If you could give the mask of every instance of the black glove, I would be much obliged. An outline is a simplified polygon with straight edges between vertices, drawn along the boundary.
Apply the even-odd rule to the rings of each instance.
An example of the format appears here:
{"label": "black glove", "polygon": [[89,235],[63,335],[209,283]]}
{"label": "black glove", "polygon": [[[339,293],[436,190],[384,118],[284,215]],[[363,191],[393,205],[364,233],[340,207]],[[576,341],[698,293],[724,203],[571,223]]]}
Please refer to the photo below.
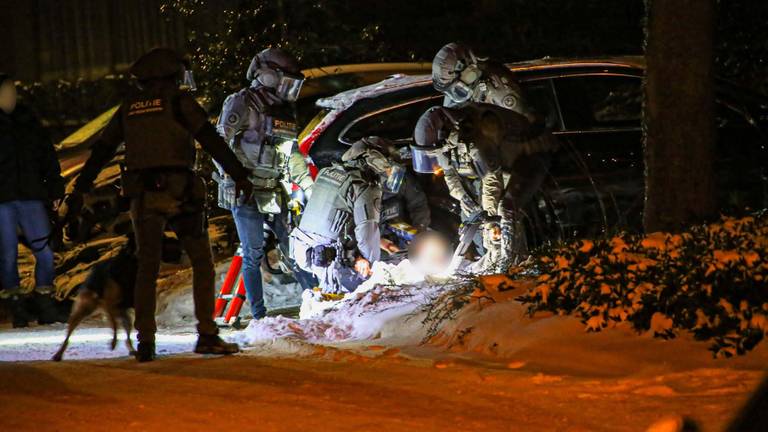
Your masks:
{"label": "black glove", "polygon": [[242,179],[235,182],[235,186],[236,200],[239,202],[243,202],[249,199],[253,191],[253,184],[247,179]]}

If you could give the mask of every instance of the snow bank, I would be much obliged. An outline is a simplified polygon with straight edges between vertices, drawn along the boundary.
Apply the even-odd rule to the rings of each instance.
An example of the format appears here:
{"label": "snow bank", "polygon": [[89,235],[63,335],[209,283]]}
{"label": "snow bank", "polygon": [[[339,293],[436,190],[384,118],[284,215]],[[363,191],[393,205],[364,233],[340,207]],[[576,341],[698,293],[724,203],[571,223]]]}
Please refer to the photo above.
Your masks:
{"label": "snow bank", "polygon": [[413,266],[407,259],[396,265],[378,262],[373,266],[373,276],[354,291],[345,295],[343,299],[336,301],[324,301],[319,292],[304,291],[299,320],[282,317],[274,317],[252,322],[245,330],[235,335],[235,341],[246,344],[253,344],[285,338],[293,338],[313,343],[354,341],[391,336],[403,336],[397,332],[409,323],[406,322],[420,311],[422,307],[441,292],[463,282],[449,281],[425,280],[425,275]]}

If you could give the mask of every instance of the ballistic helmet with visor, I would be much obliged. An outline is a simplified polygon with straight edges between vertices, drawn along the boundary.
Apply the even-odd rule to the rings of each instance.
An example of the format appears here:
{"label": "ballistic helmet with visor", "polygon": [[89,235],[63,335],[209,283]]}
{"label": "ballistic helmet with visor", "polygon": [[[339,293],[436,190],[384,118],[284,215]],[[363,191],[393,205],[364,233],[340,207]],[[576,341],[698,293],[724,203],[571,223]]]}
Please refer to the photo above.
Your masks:
{"label": "ballistic helmet with visor", "polygon": [[394,147],[392,143],[379,137],[366,137],[355,142],[342,156],[342,161],[347,162],[355,160],[362,160],[368,168],[381,177],[382,181],[382,187],[386,190],[392,193],[397,193],[402,185],[406,171],[402,165],[394,161],[392,157]]}
{"label": "ballistic helmet with visor", "polygon": [[246,74],[246,78],[251,81],[255,81],[265,87],[273,89],[278,97],[285,101],[292,102],[298,98],[304,79],[296,58],[287,52],[279,48],[267,48],[258,53],[252,60]]}
{"label": "ballistic helmet with visor", "polygon": [[432,65],[432,79],[435,89],[443,93],[456,104],[463,104],[470,100],[482,74],[478,64],[478,58],[468,46],[460,43],[449,43],[440,49],[434,58]]}
{"label": "ballistic helmet with visor", "polygon": [[437,156],[443,149],[451,133],[457,130],[458,126],[458,122],[454,115],[447,109],[439,106],[435,106],[427,110],[418,120],[414,130],[414,139],[411,147],[412,161],[414,172],[429,174],[433,173],[438,165]]}

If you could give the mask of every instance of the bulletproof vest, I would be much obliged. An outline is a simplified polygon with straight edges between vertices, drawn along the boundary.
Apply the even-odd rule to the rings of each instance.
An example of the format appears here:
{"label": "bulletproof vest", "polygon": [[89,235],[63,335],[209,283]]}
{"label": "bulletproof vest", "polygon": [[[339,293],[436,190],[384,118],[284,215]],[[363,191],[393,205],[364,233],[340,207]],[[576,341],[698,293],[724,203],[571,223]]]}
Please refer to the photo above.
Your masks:
{"label": "bulletproof vest", "polygon": [[393,194],[389,192],[385,192],[382,197],[382,201],[380,219],[383,223],[391,220],[404,218],[405,213],[404,204],[399,194]]}
{"label": "bulletproof vest", "polygon": [[304,231],[320,235],[332,240],[345,240],[345,236],[352,232],[353,218],[353,209],[346,199],[348,192],[354,181],[360,179],[359,172],[355,170],[348,170],[339,164],[322,169],[319,173],[312,188],[312,194],[300,222],[299,228]]}
{"label": "bulletproof vest", "polygon": [[181,92],[175,89],[160,91],[143,91],[127,98],[124,102],[122,111],[125,143],[125,164],[128,171],[165,167],[180,168],[193,168],[196,153],[192,134],[183,126],[178,103]]}
{"label": "bulletproof vest", "polygon": [[280,178],[287,169],[287,164],[292,148],[298,137],[298,125],[294,117],[287,107],[277,106],[279,107],[270,107],[267,113],[254,112],[255,116],[251,121],[249,128],[236,136],[236,140],[249,162],[254,175],[261,178],[272,179]]}

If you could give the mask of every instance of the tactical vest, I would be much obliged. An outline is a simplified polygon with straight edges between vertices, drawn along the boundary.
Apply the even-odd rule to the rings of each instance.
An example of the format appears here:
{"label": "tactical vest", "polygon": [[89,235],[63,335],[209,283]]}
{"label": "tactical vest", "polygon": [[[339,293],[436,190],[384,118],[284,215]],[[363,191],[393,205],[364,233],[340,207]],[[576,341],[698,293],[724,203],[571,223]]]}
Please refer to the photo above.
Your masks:
{"label": "tactical vest", "polygon": [[303,231],[319,235],[335,241],[344,241],[346,235],[352,232],[353,218],[353,209],[346,199],[349,190],[355,179],[359,179],[359,175],[353,171],[348,171],[339,164],[322,169],[319,173],[312,188],[312,195],[302,216],[299,228]]}
{"label": "tactical vest", "polygon": [[287,165],[291,150],[298,137],[298,125],[291,114],[283,110],[276,109],[267,114],[257,113],[253,122],[258,123],[254,127],[244,130],[235,137],[236,143],[240,148],[247,159],[254,176],[259,179],[280,179],[287,169]]}
{"label": "tactical vest", "polygon": [[479,173],[476,166],[476,162],[470,154],[468,144],[464,143],[460,143],[458,146],[450,151],[450,161],[460,176],[464,178],[475,179],[479,178]]}
{"label": "tactical vest", "polygon": [[193,136],[179,121],[178,99],[181,94],[177,91],[161,94],[154,92],[142,92],[128,98],[124,103],[122,111],[125,143],[125,164],[128,171],[141,170],[164,167],[193,169],[196,155]]}

